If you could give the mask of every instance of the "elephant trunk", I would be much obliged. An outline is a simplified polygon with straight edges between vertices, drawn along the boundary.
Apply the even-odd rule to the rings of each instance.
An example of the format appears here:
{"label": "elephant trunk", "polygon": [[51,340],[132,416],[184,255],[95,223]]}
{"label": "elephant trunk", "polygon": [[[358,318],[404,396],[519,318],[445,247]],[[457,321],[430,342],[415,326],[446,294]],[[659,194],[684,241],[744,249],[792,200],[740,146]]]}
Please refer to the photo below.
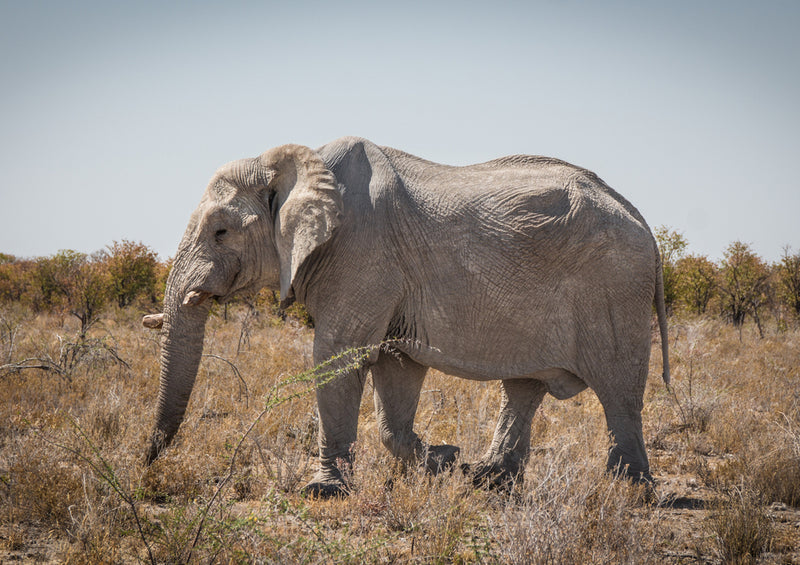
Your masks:
{"label": "elephant trunk", "polygon": [[176,433],[183,419],[196,377],[202,355],[205,325],[210,307],[210,301],[197,301],[191,291],[183,298],[185,286],[170,280],[167,286],[164,308],[162,336],[160,384],[156,413],[156,419],[145,461],[149,465],[168,446]]}

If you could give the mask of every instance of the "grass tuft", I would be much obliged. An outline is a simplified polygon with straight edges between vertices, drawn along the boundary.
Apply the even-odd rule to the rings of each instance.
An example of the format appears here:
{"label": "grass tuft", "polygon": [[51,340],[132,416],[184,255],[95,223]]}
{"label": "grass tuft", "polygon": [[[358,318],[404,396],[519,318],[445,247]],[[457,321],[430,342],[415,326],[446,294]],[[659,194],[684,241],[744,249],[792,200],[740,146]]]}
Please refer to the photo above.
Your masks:
{"label": "grass tuft", "polygon": [[710,528],[715,537],[719,557],[725,563],[741,565],[755,563],[759,557],[769,546],[773,533],[772,524],[758,496],[754,493],[743,488],[736,488],[717,502],[710,518]]}

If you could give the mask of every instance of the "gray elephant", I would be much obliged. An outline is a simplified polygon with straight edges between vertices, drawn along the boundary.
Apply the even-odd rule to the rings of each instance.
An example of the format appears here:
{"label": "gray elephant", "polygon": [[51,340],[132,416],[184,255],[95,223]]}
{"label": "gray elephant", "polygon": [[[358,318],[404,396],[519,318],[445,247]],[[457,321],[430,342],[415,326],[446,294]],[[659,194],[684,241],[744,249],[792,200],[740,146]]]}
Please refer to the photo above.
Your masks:
{"label": "gray elephant", "polygon": [[147,456],[148,464],[171,442],[184,416],[202,353],[205,322],[212,302],[264,288],[279,289],[284,306],[295,300],[303,302],[315,321],[314,362],[319,363],[348,348],[374,345],[392,338],[394,352],[375,350],[364,367],[317,388],[319,470],[305,489],[310,495],[327,496],[347,493],[340,465],[350,460],[366,371],[371,371],[381,441],[396,457],[421,464],[435,472],[453,463],[459,448],[424,444],[412,428],[426,369],[433,367],[453,376],[476,380],[501,380],[502,402],[493,441],[482,459],[470,469],[476,482],[503,484],[520,474],[529,452],[532,416],[546,393],[563,400],[589,387],[599,397],[613,441],[607,466],[643,480],[651,478],[642,432],[641,412],[650,354],[652,305],[655,300],[661,336],[664,380],[669,381],[666,326],[660,258],[654,238],[638,210],[591,172],[551,157],[511,156],[468,167],[443,166],[363,139],[347,137],[316,149],[286,144],[254,158],[230,162],[215,173],[189,223],[167,282],[163,313],[145,318],[144,324],[162,329],[161,375],[155,427]]}

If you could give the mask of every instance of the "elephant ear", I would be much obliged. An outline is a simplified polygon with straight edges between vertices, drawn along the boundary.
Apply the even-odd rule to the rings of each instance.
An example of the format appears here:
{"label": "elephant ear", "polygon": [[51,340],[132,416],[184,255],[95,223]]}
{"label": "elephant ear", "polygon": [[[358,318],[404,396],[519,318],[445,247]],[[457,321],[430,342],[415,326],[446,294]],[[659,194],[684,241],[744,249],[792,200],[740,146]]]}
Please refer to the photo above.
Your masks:
{"label": "elephant ear", "polygon": [[280,262],[281,303],[290,303],[294,298],[294,285],[299,268],[312,252],[331,238],[334,231],[341,223],[342,211],[341,195],[337,188],[336,179],[317,154],[307,147],[298,145],[284,145],[266,152],[258,158],[263,178],[268,179],[264,197],[268,203],[274,220],[275,240]]}

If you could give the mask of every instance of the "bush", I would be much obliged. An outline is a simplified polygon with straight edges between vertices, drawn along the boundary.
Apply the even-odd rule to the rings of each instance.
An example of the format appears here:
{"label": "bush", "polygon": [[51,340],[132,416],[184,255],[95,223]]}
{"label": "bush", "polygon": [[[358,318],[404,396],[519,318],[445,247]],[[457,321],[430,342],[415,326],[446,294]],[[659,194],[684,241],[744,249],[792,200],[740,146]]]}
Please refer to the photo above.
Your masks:
{"label": "bush", "polygon": [[711,300],[717,292],[717,285],[718,271],[714,263],[705,256],[699,255],[688,255],[680,259],[676,264],[677,278],[677,292],[681,302],[690,313],[699,315],[706,313]]}
{"label": "bush", "polygon": [[739,564],[743,565],[757,562],[758,557],[767,549],[772,536],[772,524],[763,507],[760,500],[752,493],[744,489],[737,488],[717,504],[711,519],[711,527],[716,539],[719,556],[724,563]]}
{"label": "bush", "polygon": [[800,251],[792,254],[790,248],[786,247],[784,250],[783,255],[776,269],[778,274],[779,288],[779,294],[782,302],[787,305],[796,317],[800,319]]}
{"label": "bush", "polygon": [[654,233],[661,255],[662,271],[664,286],[664,295],[665,305],[668,313],[672,313],[679,296],[679,278],[678,263],[689,244],[683,235],[664,226],[660,226],[655,229]]}
{"label": "bush", "polygon": [[144,296],[153,302],[157,302],[157,287],[159,280],[159,265],[156,252],[152,250],[142,243],[136,243],[126,240],[119,242],[114,241],[111,246],[107,247],[103,261],[108,272],[111,297],[121,309],[129,306],[137,297]]}
{"label": "bush", "polygon": [[761,320],[761,310],[767,300],[768,287],[770,275],[770,270],[766,263],[756,254],[752,250],[749,245],[735,240],[724,252],[724,258],[720,267],[720,291],[722,298],[722,313],[737,327],[741,327],[748,315],[752,316],[758,327],[760,333],[763,338],[763,330]]}

